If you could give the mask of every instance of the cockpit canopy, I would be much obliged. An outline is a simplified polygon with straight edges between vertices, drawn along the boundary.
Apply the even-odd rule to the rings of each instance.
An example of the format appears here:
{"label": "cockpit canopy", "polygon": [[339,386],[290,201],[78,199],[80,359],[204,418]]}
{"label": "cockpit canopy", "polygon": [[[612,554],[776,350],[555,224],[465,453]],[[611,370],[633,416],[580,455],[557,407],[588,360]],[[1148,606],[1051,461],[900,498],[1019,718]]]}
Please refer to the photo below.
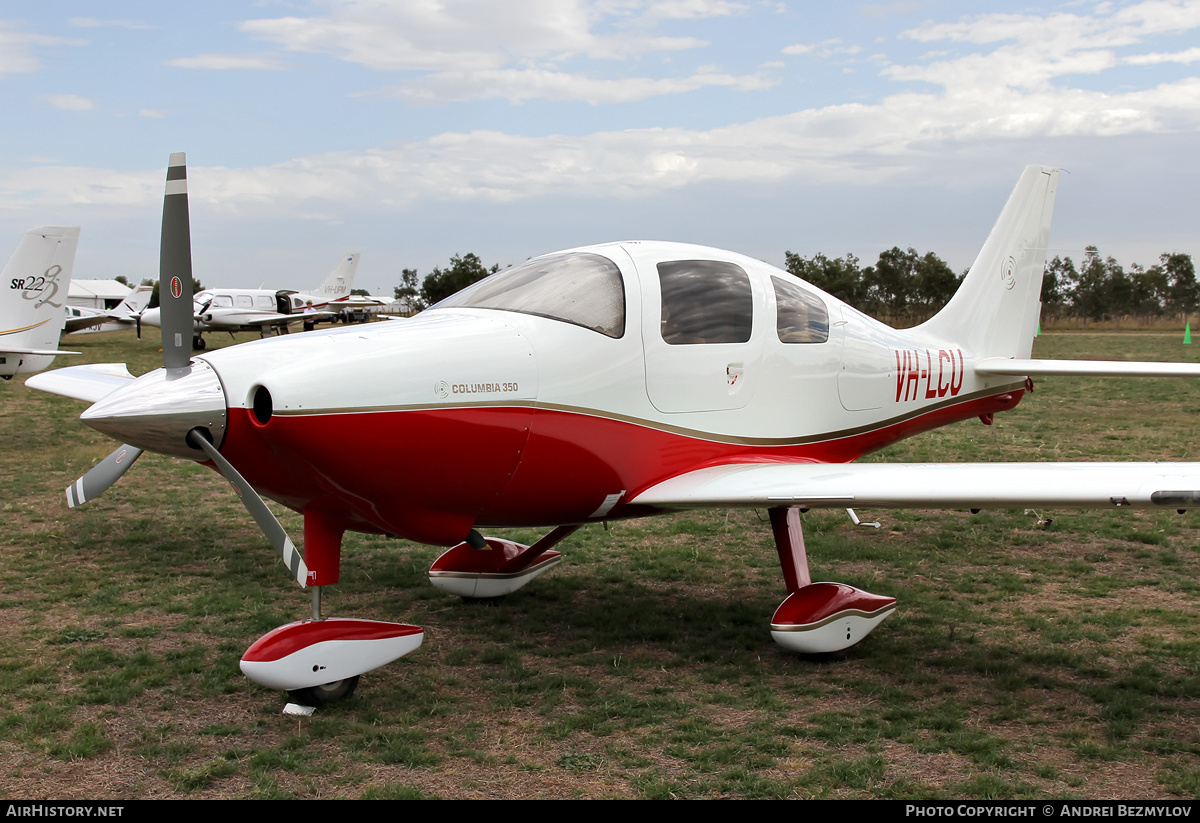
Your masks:
{"label": "cockpit canopy", "polygon": [[597,254],[581,252],[569,252],[541,257],[496,273],[437,303],[433,308],[481,308],[505,310],[555,319],[593,330],[612,338],[621,338],[625,331],[626,309],[622,276],[617,266],[609,259]]}

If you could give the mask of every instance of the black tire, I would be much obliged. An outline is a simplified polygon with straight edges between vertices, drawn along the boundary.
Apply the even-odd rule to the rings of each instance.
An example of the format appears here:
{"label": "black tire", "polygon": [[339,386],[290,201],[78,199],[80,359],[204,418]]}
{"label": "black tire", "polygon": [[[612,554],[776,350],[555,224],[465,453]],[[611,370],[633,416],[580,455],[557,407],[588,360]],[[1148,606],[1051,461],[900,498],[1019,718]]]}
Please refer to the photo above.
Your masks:
{"label": "black tire", "polygon": [[193,344],[192,346],[193,350],[201,351],[206,348],[206,344],[204,340],[201,336],[195,336],[193,340]]}
{"label": "black tire", "polygon": [[360,677],[356,676],[337,681],[308,688],[288,691],[291,701],[299,704],[317,707],[349,698],[356,690]]}

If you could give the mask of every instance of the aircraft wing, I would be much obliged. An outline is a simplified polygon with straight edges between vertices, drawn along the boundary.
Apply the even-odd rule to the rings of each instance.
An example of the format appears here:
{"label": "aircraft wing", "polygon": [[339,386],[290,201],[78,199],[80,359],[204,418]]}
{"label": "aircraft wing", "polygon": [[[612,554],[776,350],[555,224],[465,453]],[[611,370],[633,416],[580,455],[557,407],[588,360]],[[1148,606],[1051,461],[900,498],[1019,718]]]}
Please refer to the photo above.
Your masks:
{"label": "aircraft wing", "polygon": [[101,325],[116,320],[108,315],[91,315],[78,317],[70,316],[66,318],[64,325],[64,329],[66,333],[76,332],[83,329]]}
{"label": "aircraft wing", "polygon": [[27,387],[94,403],[115,389],[135,379],[122,363],[82,365],[38,373],[25,380]]}
{"label": "aircraft wing", "polygon": [[279,314],[259,319],[244,321],[243,326],[266,326],[289,325],[306,321],[313,321],[330,318],[338,312],[321,311],[297,314]]}
{"label": "aircraft wing", "polygon": [[629,503],[668,509],[708,507],[777,507],[986,508],[1095,507],[1186,508],[1200,504],[1200,463],[964,463],[960,464],[780,463],[729,464],[692,471],[654,485],[633,497]]}

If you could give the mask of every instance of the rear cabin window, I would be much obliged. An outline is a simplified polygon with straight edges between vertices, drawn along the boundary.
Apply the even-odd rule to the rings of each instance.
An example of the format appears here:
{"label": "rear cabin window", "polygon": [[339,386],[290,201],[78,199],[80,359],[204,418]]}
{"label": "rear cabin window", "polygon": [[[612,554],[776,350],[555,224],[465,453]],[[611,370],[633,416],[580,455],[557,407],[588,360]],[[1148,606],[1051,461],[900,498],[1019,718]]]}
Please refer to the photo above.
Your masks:
{"label": "rear cabin window", "polygon": [[822,343],[828,340],[829,326],[827,309],[819,298],[796,283],[772,276],[777,308],[777,331],[779,339],[784,343]]}
{"label": "rear cabin window", "polygon": [[494,274],[436,304],[433,308],[481,308],[502,310],[534,315],[565,322],[595,331],[612,338],[622,338],[626,323],[626,310],[623,279],[617,265],[602,255],[578,252],[542,257]]}
{"label": "rear cabin window", "polygon": [[659,262],[658,269],[662,300],[661,333],[664,341],[671,345],[681,345],[748,342],[751,335],[753,319],[753,302],[750,281],[745,271],[736,264],[707,260]]}

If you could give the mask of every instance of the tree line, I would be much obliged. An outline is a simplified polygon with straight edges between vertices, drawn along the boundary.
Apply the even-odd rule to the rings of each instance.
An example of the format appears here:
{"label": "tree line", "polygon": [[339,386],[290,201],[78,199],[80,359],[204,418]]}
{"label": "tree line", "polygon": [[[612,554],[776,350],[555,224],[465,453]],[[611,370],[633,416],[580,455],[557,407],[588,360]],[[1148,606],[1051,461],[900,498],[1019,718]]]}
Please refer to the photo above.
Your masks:
{"label": "tree line", "polygon": [[[1046,264],[1042,288],[1043,318],[1099,321],[1125,316],[1152,317],[1186,317],[1200,308],[1200,289],[1192,257],[1184,253],[1162,253],[1157,264],[1147,268],[1135,263],[1127,270],[1112,257],[1103,257],[1097,246],[1088,246],[1078,266],[1068,257],[1057,256]],[[866,313],[900,326],[923,322],[949,301],[967,272],[956,273],[935,253],[895,247],[880,253],[875,264],[863,267],[852,253],[833,259],[819,253],[807,258],[790,251],[785,252],[785,268],[789,272]],[[476,254],[453,255],[447,267],[436,267],[422,279],[416,269],[404,269],[394,297],[408,301],[414,312],[427,307],[500,269],[499,264],[487,268]]]}

